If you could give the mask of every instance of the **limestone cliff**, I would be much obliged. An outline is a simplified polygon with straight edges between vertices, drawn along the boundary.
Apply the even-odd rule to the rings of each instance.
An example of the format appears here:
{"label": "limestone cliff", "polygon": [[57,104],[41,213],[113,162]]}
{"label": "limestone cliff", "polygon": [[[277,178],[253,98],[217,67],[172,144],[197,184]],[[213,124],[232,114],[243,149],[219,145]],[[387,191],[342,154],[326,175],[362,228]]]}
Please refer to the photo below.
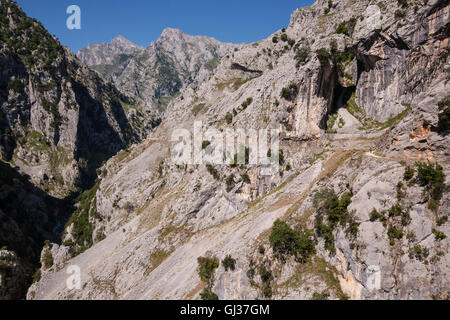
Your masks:
{"label": "limestone cliff", "polygon": [[20,168],[21,172],[30,175],[34,184],[59,197],[64,197],[69,193],[92,183],[95,177],[95,170],[105,160],[137,139],[138,135],[132,128],[123,107],[124,104],[130,104],[132,100],[123,95],[112,85],[103,81],[95,73],[79,62],[73,54],[46,31],[40,23],[26,16],[15,2],[5,1],[0,8],[1,12],[1,24],[0,63],[2,72],[0,78],[0,120],[1,136],[0,151],[3,160],[10,161]]}

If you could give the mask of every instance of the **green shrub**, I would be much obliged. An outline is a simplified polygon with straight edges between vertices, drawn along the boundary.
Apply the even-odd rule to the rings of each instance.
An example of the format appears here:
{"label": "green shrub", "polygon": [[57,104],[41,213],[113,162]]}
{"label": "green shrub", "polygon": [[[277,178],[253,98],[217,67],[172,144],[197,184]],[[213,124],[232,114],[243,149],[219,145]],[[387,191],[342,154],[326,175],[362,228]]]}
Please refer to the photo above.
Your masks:
{"label": "green shrub", "polygon": [[438,226],[441,226],[445,224],[448,220],[448,216],[446,215],[444,216],[443,216],[439,218],[438,218],[436,222]]}
{"label": "green shrub", "polygon": [[439,119],[438,128],[439,132],[445,132],[449,130],[450,128],[450,107],[447,107],[443,112],[438,115]]}
{"label": "green shrub", "polygon": [[406,15],[405,11],[399,9],[395,11],[395,17],[398,18],[404,18]]}
{"label": "green shrub", "polygon": [[409,225],[412,219],[411,218],[409,212],[405,211],[403,211],[401,218],[401,222],[402,226],[406,226]]}
{"label": "green shrub", "polygon": [[198,273],[201,280],[206,283],[211,284],[213,280],[215,271],[219,266],[219,261],[217,258],[213,257],[212,258],[208,257],[200,257],[197,259],[198,263]]}
{"label": "green shrub", "polygon": [[241,105],[241,106],[243,109],[244,110],[253,102],[253,98],[249,97],[251,98],[247,98]]}
{"label": "green shrub", "polygon": [[50,102],[44,98],[42,98],[41,103],[43,108],[49,113],[53,115],[53,119],[52,126],[55,130],[55,131],[59,131],[59,128],[61,124],[62,120],[61,116],[59,112],[59,105],[55,103]]}
{"label": "green shrub", "polygon": [[41,271],[39,268],[33,275],[33,283],[39,282],[41,278]]}
{"label": "green shrub", "polygon": [[447,96],[447,97],[438,102],[438,106],[440,110],[442,110],[446,108],[450,107],[450,96]]}
{"label": "green shrub", "polygon": [[344,66],[350,62],[355,58],[355,54],[354,53],[350,48],[346,47],[343,51],[336,51],[334,54],[335,57],[342,71],[343,66]]}
{"label": "green shrub", "polygon": [[411,258],[415,257],[417,260],[422,261],[426,259],[429,255],[429,249],[418,245],[417,245],[413,248],[409,250],[409,254],[410,258]]}
{"label": "green shrub", "polygon": [[399,0],[397,1],[400,6],[404,8],[407,8],[409,5],[407,0]]}
{"label": "green shrub", "polygon": [[254,263],[253,260],[250,260],[249,267],[248,271],[246,273],[247,277],[251,280],[253,280],[256,272],[254,267]]}
{"label": "green shrub", "polygon": [[[209,71],[213,71],[218,65],[220,61],[220,59],[216,58],[214,58],[206,62],[205,66]],[[236,47],[235,49],[237,49]]]}
{"label": "green shrub", "polygon": [[164,171],[164,160],[162,160],[159,163],[158,168],[158,172],[160,179],[163,175]]}
{"label": "green shrub", "polygon": [[419,183],[423,186],[431,186],[438,183],[443,183],[445,180],[445,175],[443,171],[443,169],[440,165],[436,163],[435,165],[428,163],[417,163],[416,165],[418,168],[418,172],[417,179]]}
{"label": "green shrub", "polygon": [[370,221],[373,222],[374,222],[380,219],[381,215],[378,211],[374,208],[371,212],[369,216],[370,217]]}
{"label": "green shrub", "polygon": [[414,169],[409,166],[408,165],[405,169],[404,178],[404,180],[408,181],[412,179],[413,178],[415,173]]}
{"label": "green shrub", "polygon": [[401,205],[400,204],[396,204],[391,207],[389,211],[389,216],[392,217],[401,216],[403,212],[403,209]]}
{"label": "green shrub", "polygon": [[439,207],[439,205],[435,200],[431,198],[431,199],[428,200],[428,208],[433,211],[437,211]]}
{"label": "green shrub", "polygon": [[340,201],[336,195],[330,197],[325,203],[325,207],[331,227],[333,228],[340,222],[345,222],[347,215],[347,206],[351,203],[351,199],[352,195],[349,193],[347,193],[342,196]]}
{"label": "green shrub", "polygon": [[283,33],[280,38],[283,42],[287,42],[288,41],[288,37],[287,34]]}
{"label": "green shrub", "polygon": [[437,202],[441,200],[442,198],[445,187],[445,174],[443,171],[443,167],[436,163],[435,165],[428,163],[417,163],[416,165],[418,169],[417,178],[418,183],[425,188],[429,195],[427,197],[432,199]]}
{"label": "green shrub", "polygon": [[298,88],[297,84],[293,83],[292,83],[287,87],[282,89],[281,94],[280,94],[282,98],[286,99],[284,100],[292,101],[297,97],[298,93]]}
{"label": "green shrub", "polygon": [[273,293],[273,291],[270,285],[264,285],[263,289],[262,291],[265,298],[269,298],[270,299],[272,297]]}
{"label": "green shrub", "polygon": [[[347,209],[351,202],[352,194],[351,192],[345,193],[340,200],[333,190],[325,189],[314,194],[313,202],[314,206],[319,209],[315,222],[315,228],[317,235],[325,240],[325,248],[332,253],[335,253],[334,240],[333,232],[339,223],[343,225],[350,223],[350,227],[348,230],[350,234],[357,232],[357,227],[355,222],[351,221],[350,216]],[[328,223],[324,223],[324,216],[326,216]]]}
{"label": "green shrub", "polygon": [[219,180],[220,178],[220,177],[216,169],[211,164],[207,164],[206,166],[207,170],[214,178],[214,179]]}
{"label": "green shrub", "polygon": [[50,269],[53,265],[54,262],[52,254],[50,250],[46,250],[43,256],[43,265],[45,269]]}
{"label": "green shrub", "polygon": [[203,300],[215,301],[219,300],[218,295],[211,291],[212,290],[208,287],[206,287],[200,294],[200,298]]}
{"label": "green shrub", "polygon": [[75,248],[70,248],[72,256],[82,253],[93,245],[93,233],[94,227],[91,221],[91,217],[94,217],[98,215],[96,207],[96,194],[98,187],[97,183],[93,188],[82,193],[75,201],[79,203],[77,209],[67,223],[65,229],[69,229],[73,224],[71,233],[74,239],[74,243],[72,245],[77,247]]}
{"label": "green shrub", "polygon": [[316,51],[316,55],[319,60],[319,61],[323,68],[323,66],[329,61],[330,55],[330,54],[327,49],[323,48],[321,48]]}
{"label": "green shrub", "polygon": [[284,152],[281,148],[279,151],[279,164],[280,166],[284,165],[285,161]]}
{"label": "green shrub", "polygon": [[251,182],[249,175],[246,173],[245,173],[241,175],[242,179],[244,182],[244,183],[248,184],[252,183]]}
{"label": "green shrub", "polygon": [[315,252],[315,245],[311,237],[310,232],[302,232],[291,229],[285,222],[279,220],[275,220],[269,239],[271,245],[275,254],[282,258],[286,255],[294,255],[299,258],[301,262],[306,262],[311,255]]}
{"label": "green shrub", "polygon": [[238,156],[236,153],[233,158],[233,160],[230,164],[231,169],[232,168],[236,168],[238,164]]}
{"label": "green shrub", "polygon": [[226,115],[225,119],[227,123],[227,124],[231,124],[233,121],[233,116],[229,111]]}
{"label": "green shrub", "polygon": [[235,184],[234,179],[234,174],[229,175],[226,181],[227,188],[227,192],[229,192],[233,189]]}
{"label": "green shrub", "polygon": [[228,255],[223,259],[222,264],[225,269],[225,271],[232,270],[230,271],[234,271],[236,266],[236,260],[231,257],[231,255]]}
{"label": "green shrub", "polygon": [[265,253],[265,249],[263,245],[260,245],[258,251],[261,255],[264,255]]}
{"label": "green shrub", "polygon": [[278,37],[274,36],[272,39],[273,44],[274,43],[278,43],[279,42]]}
{"label": "green shrub", "polygon": [[262,283],[262,293],[265,298],[271,298],[273,293],[272,291],[271,284],[274,278],[270,270],[267,269],[264,265],[260,265],[258,269],[258,272],[260,276]]}
{"label": "green shrub", "polygon": [[192,113],[196,116],[203,110],[206,105],[205,103],[203,103],[195,105],[192,109]]}
{"label": "green shrub", "polygon": [[202,141],[202,150],[206,149],[207,147],[211,145],[211,142],[209,141]]}
{"label": "green shrub", "polygon": [[360,224],[355,222],[351,222],[349,226],[346,231],[351,237],[356,238],[358,234]]}
{"label": "green shrub", "polygon": [[307,63],[310,57],[310,55],[311,51],[309,47],[305,46],[298,50],[294,58],[297,62],[296,67],[297,65],[297,68]]}
{"label": "green shrub", "polygon": [[348,36],[349,35],[349,31],[345,23],[340,23],[337,28],[336,31],[339,34],[344,34]]}
{"label": "green shrub", "polygon": [[401,230],[396,227],[391,225],[388,229],[388,236],[391,245],[394,245],[396,239],[402,239],[404,234],[403,233]]}
{"label": "green shrub", "polygon": [[436,229],[433,229],[432,231],[437,241],[440,241],[446,238],[447,236],[442,232]]}
{"label": "green shrub", "polygon": [[294,39],[289,38],[288,41],[289,46],[292,47],[294,46],[296,42],[295,41]]}

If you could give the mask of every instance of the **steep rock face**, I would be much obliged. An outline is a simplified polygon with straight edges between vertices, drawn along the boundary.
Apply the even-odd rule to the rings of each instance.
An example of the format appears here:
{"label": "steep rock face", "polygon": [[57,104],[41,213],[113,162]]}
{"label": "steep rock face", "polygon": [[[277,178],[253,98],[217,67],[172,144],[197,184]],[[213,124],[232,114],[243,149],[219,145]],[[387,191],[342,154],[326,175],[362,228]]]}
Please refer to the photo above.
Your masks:
{"label": "steep rock face", "polygon": [[115,89],[112,85],[104,83],[97,75],[79,62],[69,50],[61,46],[43,27],[39,22],[27,17],[14,2],[6,1],[1,7],[1,29],[2,37],[0,59],[2,73],[0,77],[0,118],[2,138],[1,150],[3,159],[13,162],[23,172],[31,176],[32,181],[37,185],[47,189],[51,194],[62,197],[79,187],[92,182],[96,167],[136,138],[122,105],[129,100]]}
{"label": "steep rock face", "polygon": [[[381,122],[386,121],[401,110],[400,104],[402,100],[409,99],[414,95],[426,89],[432,80],[441,69],[446,60],[445,52],[449,49],[448,33],[450,14],[448,6],[444,6],[438,2],[433,6],[419,8],[413,15],[407,14],[415,10],[412,6],[405,9],[406,18],[402,19],[397,18],[389,25],[383,25],[383,30],[366,40],[362,40],[357,44],[358,56],[358,88],[356,94],[356,100],[359,105],[363,106],[368,116]],[[393,112],[387,113],[382,106],[387,104],[392,105]]]}
{"label": "steep rock face", "polygon": [[61,232],[62,226],[58,225],[58,219],[71,209],[69,204],[63,201],[49,196],[44,192],[29,182],[29,177],[18,174],[16,170],[5,163],[0,162],[0,245],[2,249],[0,253],[0,299],[24,299],[27,288],[31,284],[33,272],[39,267],[40,253],[45,240],[58,241],[58,236]]}
{"label": "steep rock face", "polygon": [[84,48],[80,49],[76,56],[87,65],[101,74],[104,79],[112,82],[116,81],[127,67],[133,57],[137,56],[143,52],[144,48],[138,46],[121,36],[118,36],[108,43],[104,43],[96,45],[89,45],[88,48]]}
{"label": "steep rock face", "polygon": [[0,300],[11,300],[20,299],[25,295],[27,287],[26,286],[26,272],[24,269],[23,265],[19,260],[15,253],[7,250],[2,249],[0,252]]}
{"label": "steep rock face", "polygon": [[[312,6],[294,11],[289,27],[264,40],[243,46],[223,57],[209,80],[196,87],[186,87],[170,102],[160,126],[143,142],[109,160],[101,170],[98,183],[84,209],[93,213],[88,230],[92,247],[71,256],[72,243],[80,240],[76,233],[66,232],[67,243],[52,249],[59,258],[53,269],[44,271],[42,279],[29,289],[28,299],[198,299],[206,284],[199,279],[198,257],[217,257],[220,261],[229,255],[236,260],[235,269],[227,271],[222,265],[215,271],[209,287],[222,299],[307,299],[328,297],[334,299],[443,299],[448,297],[450,228],[448,221],[450,171],[448,150],[449,140],[448,131],[439,129],[448,89],[448,58],[448,34],[443,38],[430,31],[420,33],[423,25],[442,14],[447,18],[434,20],[442,31],[448,24],[448,1],[417,2],[417,11],[386,1],[380,1],[382,33],[376,24],[364,23],[369,1],[348,1],[332,4],[328,1],[318,1]],[[204,165],[177,165],[170,160],[174,145],[169,143],[174,128],[192,130],[195,120],[202,120],[205,127],[245,129],[276,128],[282,131],[281,147],[284,160],[279,171],[265,176],[261,174],[262,166]],[[299,240],[300,249],[294,255],[277,252],[270,235],[276,219],[284,220]],[[411,79],[400,70],[392,79],[387,76],[392,68],[423,70],[413,60],[434,62],[432,70],[417,74]],[[67,266],[80,266],[82,290],[66,289]],[[424,43],[439,43],[431,56],[419,46]],[[439,162],[442,166],[416,167],[415,161]],[[344,110],[350,126],[334,117]],[[368,90],[382,99],[364,100]],[[378,47],[383,53],[383,61],[372,55]],[[400,21],[396,10],[404,10],[405,21]],[[314,246],[314,253],[304,247],[305,243]],[[426,183],[426,171],[435,177]],[[374,69],[360,69],[369,62]],[[397,35],[409,29],[399,41]],[[333,132],[346,127],[346,132]]]}

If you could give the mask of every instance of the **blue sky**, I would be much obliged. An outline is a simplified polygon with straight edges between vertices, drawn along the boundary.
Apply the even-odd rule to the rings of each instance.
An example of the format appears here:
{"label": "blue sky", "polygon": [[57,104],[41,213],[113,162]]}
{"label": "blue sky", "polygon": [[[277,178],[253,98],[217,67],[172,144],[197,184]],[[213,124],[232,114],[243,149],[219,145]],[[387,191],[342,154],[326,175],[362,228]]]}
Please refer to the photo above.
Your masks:
{"label": "blue sky", "polygon": [[[16,0],[21,6],[28,16],[35,18],[43,23],[50,33],[57,36],[63,45],[67,46],[75,52],[91,43],[99,43],[112,40],[115,36],[120,35],[141,46],[147,46],[158,38],[164,28],[168,27],[177,28],[188,34],[211,36],[221,41],[239,43],[245,42],[250,43],[267,37],[277,30],[288,26],[291,13],[297,8],[312,4],[314,0],[229,0],[225,1],[213,0],[164,0],[160,1],[146,0]],[[82,30],[67,30],[66,21],[69,16],[66,12],[67,7],[73,4],[78,5],[81,9]]]}

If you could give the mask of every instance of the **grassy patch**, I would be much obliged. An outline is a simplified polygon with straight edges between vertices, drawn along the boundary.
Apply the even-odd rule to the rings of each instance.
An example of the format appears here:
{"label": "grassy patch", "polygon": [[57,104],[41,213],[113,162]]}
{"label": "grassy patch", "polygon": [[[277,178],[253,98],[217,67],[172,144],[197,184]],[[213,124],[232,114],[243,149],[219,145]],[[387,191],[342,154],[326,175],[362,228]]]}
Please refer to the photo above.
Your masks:
{"label": "grassy patch", "polygon": [[390,119],[384,123],[379,123],[378,126],[378,130],[383,130],[392,126],[400,120],[406,115],[409,110],[411,110],[411,105],[409,104],[403,104],[404,108],[405,107],[404,111]]}
{"label": "grassy patch", "polygon": [[28,135],[19,139],[18,140],[19,143],[25,147],[40,151],[48,151],[50,150],[50,146],[45,136],[39,132],[35,131],[31,131]]}
{"label": "grassy patch", "polygon": [[196,116],[201,112],[203,111],[206,105],[205,103],[203,103],[195,105],[192,109],[192,113]]}
{"label": "grassy patch", "polygon": [[229,80],[221,83],[218,83],[216,86],[218,90],[222,91],[226,88],[231,89],[234,91],[238,90],[240,87],[252,79],[235,78],[233,78]]}
{"label": "grassy patch", "polygon": [[94,227],[92,220],[98,217],[98,213],[96,207],[96,195],[99,185],[99,181],[93,188],[84,192],[77,198],[77,202],[79,203],[78,208],[74,213],[66,224],[65,231],[71,226],[73,226],[71,234],[74,240],[75,241],[66,243],[64,245],[71,246],[70,250],[72,257],[80,254],[90,248],[93,244],[93,233]]}

